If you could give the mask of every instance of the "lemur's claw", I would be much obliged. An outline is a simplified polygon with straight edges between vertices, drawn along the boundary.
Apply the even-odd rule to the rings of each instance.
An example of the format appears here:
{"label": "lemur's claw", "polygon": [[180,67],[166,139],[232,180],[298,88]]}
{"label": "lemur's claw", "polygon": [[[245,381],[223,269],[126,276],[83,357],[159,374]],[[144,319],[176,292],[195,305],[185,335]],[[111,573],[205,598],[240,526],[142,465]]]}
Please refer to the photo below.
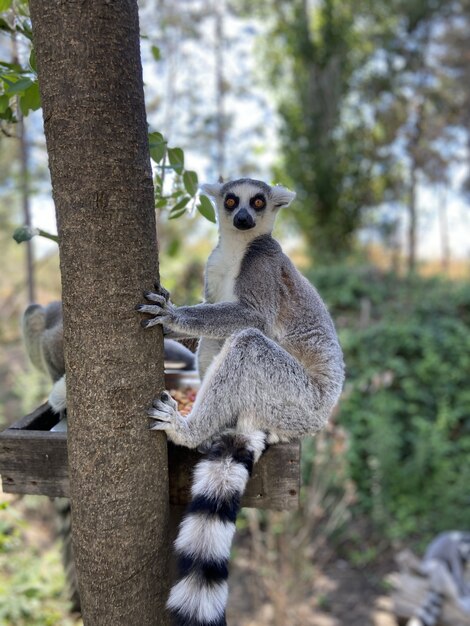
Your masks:
{"label": "lemur's claw", "polygon": [[171,415],[169,413],[162,411],[157,408],[151,408],[147,410],[147,415],[151,418],[160,422],[170,423],[171,419]]}
{"label": "lemur's claw", "polygon": [[156,293],[164,297],[166,301],[168,301],[170,297],[170,292],[167,290],[157,282],[154,283],[154,284],[156,291]]}
{"label": "lemur's claw", "polygon": [[167,300],[164,296],[149,291],[145,291],[147,292],[144,292],[144,297],[148,300],[152,302],[154,302],[158,305],[164,309],[167,304]]}
{"label": "lemur's claw", "polygon": [[154,425],[150,426],[150,428],[149,429],[154,431],[157,430],[162,431],[166,431],[168,428],[168,423],[164,422],[156,422]]}
{"label": "lemur's claw", "polygon": [[157,304],[144,304],[138,305],[138,311],[144,313],[148,313],[155,316],[164,315],[168,315],[168,311],[166,309],[166,304],[155,303]]}
{"label": "lemur's claw", "polygon": [[163,391],[158,398],[155,398],[152,404],[153,408],[157,409],[164,412],[173,414],[177,414],[177,403],[171,396],[167,391]]}

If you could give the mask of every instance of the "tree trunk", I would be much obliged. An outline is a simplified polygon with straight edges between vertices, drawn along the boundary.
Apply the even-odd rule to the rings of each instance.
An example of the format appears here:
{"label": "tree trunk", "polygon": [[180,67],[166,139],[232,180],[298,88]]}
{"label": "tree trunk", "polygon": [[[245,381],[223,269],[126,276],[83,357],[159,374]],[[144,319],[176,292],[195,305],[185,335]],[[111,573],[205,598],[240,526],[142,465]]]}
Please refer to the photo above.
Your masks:
{"label": "tree trunk", "polygon": [[[24,118],[20,110],[18,113],[18,123],[21,163],[21,191],[23,215],[23,221],[26,226],[31,227],[30,191],[29,176],[29,148]],[[26,274],[28,289],[28,302],[31,303],[35,302],[35,286],[34,263],[33,241],[29,240],[25,242],[26,246]]]}
{"label": "tree trunk", "polygon": [[[24,117],[19,106],[19,100],[17,97],[18,138],[20,147],[20,162],[21,166],[20,183],[23,217],[23,222],[27,227],[31,227],[30,192],[29,159],[29,147]],[[35,302],[35,287],[34,260],[33,241],[30,239],[24,243],[26,251],[26,279],[28,291],[28,304]],[[12,63],[19,64],[18,48],[16,34],[12,36]]]}
{"label": "tree trunk", "polygon": [[69,425],[68,439],[74,549],[85,625],[168,625],[164,609],[168,580],[168,475],[165,437],[151,431],[144,411],[163,384],[163,354],[161,333],[144,331],[133,308],[141,300],[142,289],[151,287],[158,271],[152,176],[148,148],[140,57],[137,1],[125,1],[31,0],[30,6],[51,175],[58,222],[64,310],[64,327]]}
{"label": "tree trunk", "polygon": [[438,209],[439,225],[441,244],[441,266],[442,272],[446,274],[449,272],[450,262],[450,254],[449,231],[447,209],[447,195],[446,190],[444,187],[438,195]]}
{"label": "tree trunk", "polygon": [[408,272],[411,274],[415,272],[416,268],[416,253],[417,211],[416,204],[417,186],[416,182],[417,169],[416,165],[413,163],[410,176],[411,176],[409,195],[408,211],[409,215],[408,232]]}

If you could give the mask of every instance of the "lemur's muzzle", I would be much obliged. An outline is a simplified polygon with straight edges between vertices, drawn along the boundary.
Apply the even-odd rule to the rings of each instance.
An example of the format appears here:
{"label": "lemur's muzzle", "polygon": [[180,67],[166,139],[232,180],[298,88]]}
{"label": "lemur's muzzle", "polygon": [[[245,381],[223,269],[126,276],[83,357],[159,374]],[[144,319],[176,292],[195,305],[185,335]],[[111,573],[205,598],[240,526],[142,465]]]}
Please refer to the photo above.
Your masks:
{"label": "lemur's muzzle", "polygon": [[234,226],[238,229],[243,230],[247,230],[252,228],[255,226],[255,222],[253,218],[246,209],[243,208],[238,211],[234,217],[233,222]]}

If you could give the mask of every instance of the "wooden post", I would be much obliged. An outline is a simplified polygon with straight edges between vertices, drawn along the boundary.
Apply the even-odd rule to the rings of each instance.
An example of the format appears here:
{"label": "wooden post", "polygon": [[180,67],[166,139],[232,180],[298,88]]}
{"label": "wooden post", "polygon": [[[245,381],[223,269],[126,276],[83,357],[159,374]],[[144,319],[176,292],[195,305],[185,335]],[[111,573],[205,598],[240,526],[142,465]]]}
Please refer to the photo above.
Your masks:
{"label": "wooden post", "polygon": [[145,409],[163,386],[163,360],[161,332],[144,332],[133,309],[140,300],[143,288],[151,288],[158,272],[152,177],[148,148],[140,56],[137,2],[133,0],[66,0],[31,0],[30,6],[50,168],[58,222],[64,309],[64,327],[69,423],[68,452],[74,547],[85,625],[168,625],[164,608],[168,582],[168,469],[165,437],[149,431]]}

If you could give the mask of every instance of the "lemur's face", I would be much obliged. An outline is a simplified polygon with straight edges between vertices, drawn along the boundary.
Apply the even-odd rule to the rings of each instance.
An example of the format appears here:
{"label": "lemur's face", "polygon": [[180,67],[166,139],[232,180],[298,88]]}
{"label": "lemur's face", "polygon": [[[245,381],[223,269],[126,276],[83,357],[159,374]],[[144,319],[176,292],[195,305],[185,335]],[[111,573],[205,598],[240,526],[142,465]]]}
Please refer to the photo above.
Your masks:
{"label": "lemur's face", "polygon": [[272,187],[261,181],[249,179],[240,179],[222,184],[204,185],[200,189],[215,200],[218,214],[219,228],[243,231],[251,231],[254,236],[272,231],[277,211],[282,207],[288,206],[294,198],[296,194],[283,187],[277,186]]}

